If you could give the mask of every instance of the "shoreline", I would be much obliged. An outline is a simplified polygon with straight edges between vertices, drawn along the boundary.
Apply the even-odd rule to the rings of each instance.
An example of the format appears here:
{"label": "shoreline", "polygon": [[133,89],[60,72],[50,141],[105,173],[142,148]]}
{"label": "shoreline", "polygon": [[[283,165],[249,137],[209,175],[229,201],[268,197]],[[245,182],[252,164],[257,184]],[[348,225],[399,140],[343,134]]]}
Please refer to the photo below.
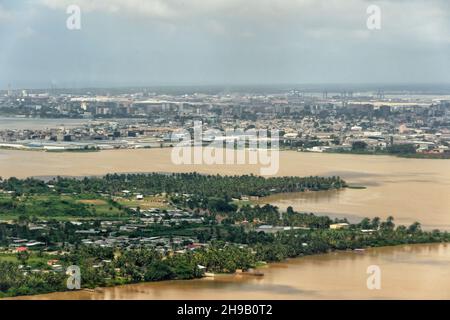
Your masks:
{"label": "shoreline", "polygon": [[[293,199],[290,205],[299,211],[320,212],[384,218],[390,215],[394,215],[399,223],[411,223],[417,220],[434,228],[450,225],[448,214],[448,196],[450,181],[450,161],[434,161],[427,159],[406,159],[389,156],[360,156],[348,154],[316,153],[291,151],[281,151],[279,155],[279,170],[276,176],[340,176],[350,185],[365,185],[366,189],[346,188],[344,192],[313,196],[303,199]],[[14,150],[0,151],[0,176],[4,178],[16,177],[22,180],[29,177],[44,178],[59,176],[80,177],[102,176],[108,173],[181,173],[196,172],[209,175],[259,175],[260,165],[176,165],[171,162],[170,148],[157,149],[109,150],[99,152],[77,153],[57,152],[35,152],[31,154]],[[33,155],[33,162],[29,161],[28,155]]]}
{"label": "shoreline", "polygon": [[[405,159],[434,160],[450,160],[450,154],[445,155],[437,154],[423,154],[419,153],[413,154],[396,154],[376,152],[352,152],[336,151],[316,152],[304,150],[297,150],[285,148],[280,148],[275,151],[284,152],[294,152],[310,154],[328,154],[341,155],[364,156],[382,156]],[[4,150],[9,151],[32,151],[56,153],[73,153],[96,152],[127,150],[152,149],[173,149],[173,146],[165,146],[161,147],[159,146],[140,148],[127,148],[105,149],[96,149],[92,150],[76,149],[49,150],[42,148],[34,148],[24,147],[17,144],[17,147],[8,147],[0,146],[0,151]],[[251,149],[247,147],[244,149],[247,151]]]}
{"label": "shoreline", "polygon": [[[51,298],[51,295],[66,294],[70,294],[85,293],[91,296],[89,297],[78,299],[69,299],[72,300],[92,300],[94,294],[101,294],[110,289],[124,289],[131,288],[135,286],[144,285],[184,284],[196,281],[211,281],[219,283],[218,278],[229,278],[243,276],[242,274],[235,272],[233,273],[226,273],[216,274],[215,277],[209,277],[205,276],[198,278],[183,280],[178,279],[174,280],[153,281],[129,283],[102,287],[88,288],[83,288],[79,290],[75,290],[57,291],[32,295],[17,296],[0,298],[0,300],[47,300],[48,297],[53,299],[50,300],[66,300],[66,299]],[[273,268],[279,265],[291,264],[296,261],[301,261],[306,258],[322,258],[327,257],[333,254],[342,255],[349,253],[357,255],[364,255],[375,250],[382,250],[400,248],[405,249],[408,247],[416,248],[432,246],[438,246],[442,245],[447,246],[449,242],[432,242],[430,243],[398,244],[386,246],[360,248],[364,250],[362,252],[350,249],[344,250],[334,250],[324,253],[320,253],[289,258],[281,261],[269,262],[263,265],[253,268],[256,270],[262,270],[268,268]],[[333,257],[333,261],[337,261],[339,260]],[[247,278],[260,278],[250,276]],[[160,300],[165,300],[164,298]]]}

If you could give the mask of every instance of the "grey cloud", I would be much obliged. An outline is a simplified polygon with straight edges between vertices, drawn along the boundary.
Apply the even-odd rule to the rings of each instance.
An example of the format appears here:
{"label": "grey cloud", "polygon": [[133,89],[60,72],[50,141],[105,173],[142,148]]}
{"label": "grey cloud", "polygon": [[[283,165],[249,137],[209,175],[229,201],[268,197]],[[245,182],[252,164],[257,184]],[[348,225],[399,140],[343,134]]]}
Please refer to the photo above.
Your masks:
{"label": "grey cloud", "polygon": [[[0,12],[0,22],[3,11],[13,12],[16,17],[0,31],[0,38],[4,50],[0,51],[0,87],[10,82],[16,85],[46,86],[51,82],[79,85],[110,83],[126,84],[237,83],[422,82],[450,82],[450,76],[447,71],[450,67],[450,4],[444,0],[383,0],[379,1],[354,0],[144,0],[29,0],[18,5],[11,1]],[[81,6],[82,12],[82,30],[71,32],[65,29],[66,6],[75,3]],[[382,11],[382,30],[372,32],[366,28],[366,9],[369,4],[378,4]]]}

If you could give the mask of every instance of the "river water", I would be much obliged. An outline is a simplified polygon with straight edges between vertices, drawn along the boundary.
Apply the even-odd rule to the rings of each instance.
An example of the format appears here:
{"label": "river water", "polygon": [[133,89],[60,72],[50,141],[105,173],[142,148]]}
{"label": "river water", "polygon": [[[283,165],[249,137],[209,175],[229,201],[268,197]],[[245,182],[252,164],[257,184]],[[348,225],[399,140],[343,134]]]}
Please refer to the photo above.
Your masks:
{"label": "river water", "polygon": [[[339,175],[351,184],[365,186],[365,189],[349,189],[325,192],[298,193],[286,195],[275,195],[263,200],[284,208],[290,205],[300,211],[307,211],[335,216],[345,216],[354,221],[366,216],[371,217],[377,216],[384,218],[390,215],[394,216],[397,224],[409,224],[415,221],[420,221],[426,229],[438,228],[450,230],[450,160],[422,159],[408,159],[386,156],[303,153],[291,151],[280,152],[278,176]],[[171,160],[171,148],[133,150],[115,150],[85,153],[57,153],[34,151],[0,150],[0,176],[5,177],[51,176],[58,175],[100,175],[113,172],[190,172],[195,171],[208,174],[259,174],[260,167],[256,165],[176,165]]]}

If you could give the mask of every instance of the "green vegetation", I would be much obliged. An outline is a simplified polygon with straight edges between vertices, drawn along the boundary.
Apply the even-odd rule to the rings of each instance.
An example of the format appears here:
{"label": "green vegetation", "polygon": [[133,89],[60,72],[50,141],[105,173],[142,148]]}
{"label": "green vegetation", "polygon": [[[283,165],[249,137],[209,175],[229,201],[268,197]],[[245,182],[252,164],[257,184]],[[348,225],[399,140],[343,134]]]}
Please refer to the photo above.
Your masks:
{"label": "green vegetation", "polygon": [[[231,202],[233,198],[240,199],[245,196],[265,196],[276,193],[305,191],[310,190],[314,191],[344,188],[347,183],[338,177],[283,177],[265,178],[251,175],[239,176],[202,175],[195,173],[188,174],[117,174],[81,179],[57,177],[47,182],[31,178],[22,180],[14,178],[0,180],[0,188],[4,193],[0,195],[0,219],[16,218],[22,215],[60,219],[64,219],[68,217],[81,218],[87,218],[130,217],[132,213],[129,208],[138,207],[142,209],[153,207],[165,209],[170,207],[165,197],[155,196],[159,194],[167,194],[174,205],[195,209],[206,209],[216,212],[228,212],[236,210],[236,205]],[[136,200],[132,194],[141,194],[145,196],[144,200]]]}
{"label": "green vegetation", "polygon": [[63,152],[73,152],[77,153],[94,152],[99,152],[100,150],[101,149],[95,146],[86,146],[82,148],[71,148],[58,150],[56,149],[45,150],[48,152],[60,153]]}
{"label": "green vegetation", "polygon": [[[285,177],[267,179],[253,176],[207,176],[195,174],[108,175],[102,178],[86,178],[82,179],[56,178],[48,182],[32,179],[19,180],[14,178],[0,181],[0,218],[13,217],[12,223],[0,223],[0,281],[0,296],[26,295],[65,290],[67,277],[64,272],[69,265],[78,265],[81,269],[81,281],[84,288],[150,281],[199,278],[206,272],[233,273],[238,269],[247,270],[266,262],[279,261],[288,258],[340,250],[415,243],[449,242],[450,234],[436,230],[431,232],[423,231],[418,222],[408,226],[395,226],[392,216],[383,221],[378,218],[364,219],[359,224],[350,224],[344,219],[334,219],[303,212],[295,212],[291,206],[284,213],[270,205],[253,205],[245,198],[263,196],[279,192],[338,189],[347,186],[339,177],[324,178],[316,177],[301,178]],[[149,206],[154,203],[162,204],[159,208],[142,213],[138,204]],[[331,228],[334,223],[341,223],[342,229]],[[135,194],[144,195],[144,200],[135,200]],[[105,239],[111,240],[105,245]]]}
{"label": "green vegetation", "polygon": [[[59,257],[59,263],[65,268],[70,265],[78,265],[81,269],[82,287],[89,288],[147,281],[157,281],[173,279],[190,279],[202,277],[204,268],[210,272],[223,273],[231,273],[239,269],[245,270],[257,266],[262,261],[273,262],[288,258],[327,252],[329,251],[404,244],[441,242],[450,240],[450,235],[436,230],[431,232],[422,231],[418,222],[408,227],[395,225],[391,216],[384,222],[378,218],[364,219],[358,224],[351,225],[346,229],[336,230],[328,228],[331,221],[328,217],[320,217],[295,213],[290,207],[288,215],[300,215],[300,218],[292,218],[293,225],[307,223],[312,228],[301,230],[293,230],[271,234],[247,230],[243,227],[229,224],[221,227],[221,232],[211,228],[216,237],[206,246],[183,253],[172,253],[164,254],[153,249],[141,248],[130,250],[115,248],[105,248],[89,246],[78,246],[67,254]],[[8,255],[0,255],[0,296],[24,295],[66,290],[64,273],[51,271],[37,272],[24,272],[20,269],[19,264],[29,263],[30,257],[21,260],[19,254],[16,259]],[[246,213],[241,218],[247,218],[254,214],[259,216],[279,214],[274,207],[266,206]],[[364,228],[372,228],[370,232],[364,232]],[[27,271],[32,267],[27,264]],[[43,260],[37,262],[43,264]]]}
{"label": "green vegetation", "polygon": [[117,206],[109,202],[95,203],[83,202],[83,200],[78,200],[77,197],[56,195],[18,196],[2,195],[0,198],[0,219],[6,220],[5,217],[12,217],[16,218],[23,215],[30,216],[52,218],[58,219],[62,217],[73,217],[77,218],[90,217],[119,217],[126,214],[125,209]]}
{"label": "green vegetation", "polygon": [[334,149],[326,150],[326,152],[333,153],[359,154],[366,155],[391,155],[406,158],[412,158],[435,159],[450,159],[450,153],[418,153],[414,144],[396,144],[389,146],[384,149],[377,147],[373,150],[369,150],[366,142],[360,141],[356,141],[352,143],[351,150],[338,149]]}
{"label": "green vegetation", "polygon": [[146,195],[152,195],[164,193],[176,193],[193,194],[206,197],[214,197],[220,195],[230,198],[239,198],[243,195],[258,196],[266,196],[273,193],[327,190],[345,187],[345,181],[337,177],[275,177],[267,178],[251,175],[235,176],[203,175],[196,173],[166,174],[152,173],[154,174],[110,174],[103,177],[78,179],[57,177],[48,183],[35,179],[29,179],[21,180],[12,178],[0,181],[0,189],[13,192],[18,195],[27,194],[72,194],[90,196],[97,196],[101,194],[122,194],[122,190],[128,190]]}
{"label": "green vegetation", "polygon": [[355,152],[366,150],[367,146],[368,146],[366,142],[362,141],[356,141],[352,143],[352,151]]}

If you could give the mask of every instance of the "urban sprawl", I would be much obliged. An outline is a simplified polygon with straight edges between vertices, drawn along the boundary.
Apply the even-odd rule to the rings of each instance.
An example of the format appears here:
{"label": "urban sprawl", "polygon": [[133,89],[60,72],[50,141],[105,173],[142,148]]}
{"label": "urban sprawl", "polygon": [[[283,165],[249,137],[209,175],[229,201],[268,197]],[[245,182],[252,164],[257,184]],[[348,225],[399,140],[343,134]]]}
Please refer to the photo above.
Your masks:
{"label": "urban sprawl", "polygon": [[[203,124],[203,133],[209,129],[222,131],[255,129],[278,130],[281,147],[300,151],[321,152],[333,152],[388,153],[445,156],[449,154],[450,128],[450,97],[442,96],[410,94],[402,92],[385,93],[381,91],[355,93],[351,92],[315,92],[307,93],[294,90],[272,94],[246,94],[242,93],[218,94],[195,93],[185,94],[157,94],[144,90],[128,93],[103,94],[86,92],[82,94],[31,92],[24,90],[10,90],[0,98],[0,116],[10,116],[18,118],[65,118],[80,119],[80,124],[73,126],[62,125],[43,129],[20,128],[0,129],[0,147],[6,148],[55,150],[93,150],[123,148],[147,148],[172,146],[175,140],[185,138],[179,132],[192,132],[197,120]],[[203,134],[204,143],[214,140],[214,136]]]}

